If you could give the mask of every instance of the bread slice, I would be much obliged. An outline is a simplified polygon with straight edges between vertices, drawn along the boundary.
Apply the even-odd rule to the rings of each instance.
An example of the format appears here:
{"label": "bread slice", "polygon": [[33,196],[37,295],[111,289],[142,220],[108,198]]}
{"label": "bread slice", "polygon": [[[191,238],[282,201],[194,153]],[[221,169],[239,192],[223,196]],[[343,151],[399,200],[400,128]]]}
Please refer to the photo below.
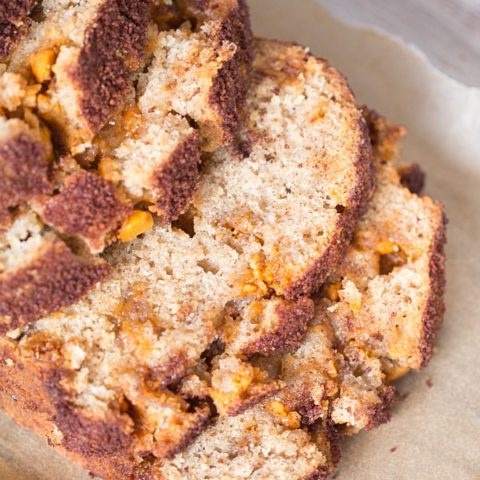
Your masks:
{"label": "bread slice", "polygon": [[357,227],[353,244],[337,274],[331,279],[338,291],[324,307],[325,313],[333,323],[340,341],[345,344],[354,339],[356,344],[382,359],[386,367],[405,369],[417,369],[425,366],[431,357],[434,340],[439,329],[444,312],[443,297],[445,282],[444,250],[445,236],[445,219],[443,207],[426,196],[420,197],[400,186],[400,178],[385,153],[386,147],[391,150],[392,140],[399,136],[399,131],[373,112],[368,112],[367,116],[380,160],[377,192],[367,213]]}
{"label": "bread slice", "polygon": [[[207,163],[192,209],[173,226],[157,224],[149,233],[129,243],[111,246],[103,257],[112,265],[112,275],[76,304],[31,323],[18,340],[3,340],[4,364],[16,369],[21,362],[30,375],[37,377],[36,389],[50,415],[41,428],[24,416],[23,422],[45,435],[45,428],[57,431],[64,448],[98,474],[122,479],[156,468],[154,459],[172,457],[203,430],[214,411],[211,396],[219,406],[227,395],[227,405],[238,404],[232,411],[242,411],[277,391],[279,386],[265,381],[265,374],[243,360],[242,347],[270,353],[296,348],[313,313],[312,303],[293,289],[299,279],[309,278],[308,290],[321,275],[311,272],[319,257],[330,265],[337,263],[357,219],[370,197],[373,183],[369,142],[363,119],[343,78],[325,62],[314,58],[302,48],[274,42],[257,41],[254,76],[257,80],[249,94],[248,128],[243,132],[244,143],[250,140],[249,152],[232,148],[216,151]],[[250,178],[265,169],[264,186],[269,202],[253,191],[251,206],[255,205],[257,231],[235,237],[220,223],[218,206],[211,202],[209,185],[217,189],[220,183],[230,188],[227,207],[242,204],[243,174]],[[277,333],[262,347],[253,333],[237,336],[237,346],[228,351],[231,361],[212,360],[212,347],[223,338],[228,318],[233,309],[245,318],[259,312],[261,318],[277,327]],[[283,265],[282,253],[289,253],[288,263],[295,275],[277,282],[292,293],[287,301],[276,294],[276,269],[268,289],[255,284],[248,275],[259,269],[258,258],[262,256],[262,242],[252,234],[265,235],[264,247],[272,265]],[[275,121],[278,104],[293,108],[293,101],[300,112],[322,103],[324,115],[310,123],[297,116],[286,123]],[[209,369],[230,367],[232,372],[246,366],[232,382],[233,393]],[[272,213],[282,209],[297,221],[286,230],[273,229]],[[322,180],[305,198],[306,186],[302,182],[310,176]],[[324,457],[317,453],[305,464],[305,470],[315,470]],[[284,71],[282,62],[289,57],[299,69]],[[273,259],[272,245],[289,245],[289,252],[280,251]],[[288,340],[282,340],[282,325],[292,324]],[[269,122],[276,135],[268,141],[264,134]],[[11,394],[21,386],[14,382],[2,387]],[[290,132],[303,130],[302,142],[295,142]],[[322,237],[306,236],[308,230],[325,232]],[[16,408],[4,398],[5,408],[15,415]],[[294,175],[295,168],[306,172]],[[285,142],[291,142],[291,150],[285,147]],[[335,189],[337,197],[328,200]],[[304,438],[302,431],[292,435]],[[265,158],[276,153],[278,158]],[[322,133],[325,141],[317,141]]]}
{"label": "bread slice", "polygon": [[[212,478],[299,479],[322,478],[334,468],[339,458],[339,440],[344,435],[372,428],[388,420],[396,393],[390,382],[406,371],[397,365],[408,363],[414,368],[424,367],[432,350],[434,335],[440,325],[443,312],[444,256],[443,248],[445,230],[443,208],[426,197],[419,197],[401,186],[401,178],[391,163],[404,130],[389,123],[374,112],[365,110],[376,154],[378,189],[365,216],[357,228],[354,242],[347,252],[344,262],[316,300],[315,316],[306,329],[306,337],[297,350],[286,355],[252,358],[253,364],[260,367],[281,385],[273,398],[238,416],[221,417],[183,452],[159,467],[165,478],[206,479]],[[397,274],[410,278],[413,272],[421,276],[423,282],[415,302],[403,295],[394,303],[395,311],[410,313],[399,321],[391,309],[385,309],[383,300],[369,299],[369,311],[383,310],[382,323],[375,317],[361,313],[367,307],[349,283],[337,283],[340,276],[351,282],[352,278],[376,281],[382,276],[390,277],[382,291],[383,297],[390,299],[400,293],[394,279]],[[391,266],[391,262],[380,261],[376,243],[364,245],[359,255],[357,241],[358,235],[378,241],[377,233],[385,234],[386,227],[391,238],[408,235],[420,243],[418,253],[387,272],[379,270],[383,264]],[[238,340],[229,327],[223,337],[226,351],[236,347]],[[392,221],[391,211],[416,211],[416,216],[404,217],[406,222]],[[345,324],[337,311],[349,307],[347,338]],[[391,335],[394,321],[402,326],[407,335]],[[373,338],[364,334],[366,318],[370,318],[369,329],[376,329]],[[295,445],[290,445],[285,441],[295,437]],[[263,335],[268,337],[270,328],[263,328]],[[418,227],[427,231],[418,236]],[[269,322],[261,322],[263,327],[268,327]],[[400,172],[412,171],[403,167]],[[242,319],[250,317],[244,312]]]}
{"label": "bread slice", "polygon": [[250,260],[239,287],[247,297],[250,292],[265,295],[270,289],[290,299],[313,293],[337,264],[351,238],[356,221],[364,211],[374,189],[374,178],[368,134],[363,117],[359,114],[353,97],[344,78],[326,62],[315,58],[302,47],[278,42],[260,40],[256,42],[252,92],[247,100],[248,114],[244,129],[243,152],[227,149],[216,153],[205,168],[205,178],[194,197],[193,206],[196,213],[195,231],[213,231]]}

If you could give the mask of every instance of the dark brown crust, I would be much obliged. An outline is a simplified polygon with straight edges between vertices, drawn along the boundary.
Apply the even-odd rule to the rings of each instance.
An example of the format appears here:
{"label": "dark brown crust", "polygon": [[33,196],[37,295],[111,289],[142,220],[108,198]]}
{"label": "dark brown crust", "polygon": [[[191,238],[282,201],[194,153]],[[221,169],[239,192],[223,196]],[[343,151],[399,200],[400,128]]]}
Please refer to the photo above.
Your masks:
{"label": "dark brown crust", "polygon": [[329,443],[330,448],[329,453],[329,462],[332,469],[336,468],[340,461],[341,457],[341,442],[344,436],[343,432],[339,428],[329,417],[325,427],[326,431],[326,436]]}
{"label": "dark brown crust", "polygon": [[[124,480],[130,480],[134,467],[129,450],[131,438],[126,434],[130,427],[128,418],[119,416],[117,420],[108,422],[81,417],[78,412],[72,410],[68,402],[68,397],[59,384],[65,372],[53,362],[42,362],[33,358],[24,358],[14,342],[0,337],[0,408],[22,426],[35,432],[75,461],[81,463],[86,469],[106,478],[116,478]],[[63,443],[52,442],[48,437],[54,430],[55,426],[63,433]]]}
{"label": "dark brown crust", "polygon": [[72,80],[77,83],[82,94],[81,111],[93,134],[97,133],[107,120],[122,104],[126,94],[131,87],[129,75],[140,66],[143,56],[146,43],[146,33],[148,25],[151,0],[106,0],[99,8],[97,15],[93,23],[86,29],[84,44],[79,55],[78,64],[71,75]]}
{"label": "dark brown crust", "polygon": [[427,367],[433,352],[433,346],[443,321],[445,309],[444,296],[446,284],[445,271],[445,252],[447,219],[442,206],[441,217],[431,248],[429,267],[430,289],[430,293],[423,316],[423,333],[420,347],[421,351],[422,361],[421,368]]}
{"label": "dark brown crust", "polygon": [[0,3],[0,61],[6,60],[12,52],[15,46],[28,27],[29,23],[28,16],[38,2],[38,0],[8,0]]}
{"label": "dark brown crust", "polygon": [[313,425],[309,426],[308,430],[318,448],[326,458],[326,464],[319,467],[316,472],[307,477],[307,480],[326,480],[336,467],[340,458],[340,443],[342,436],[337,428],[330,418],[329,418],[324,421],[318,421]]}
{"label": "dark brown crust", "polygon": [[85,259],[73,254],[64,242],[59,239],[55,238],[48,241],[36,258],[27,265],[12,272],[6,272],[0,276],[0,335],[4,334],[9,330],[22,327],[41,317],[56,311],[75,302],[88,292],[94,285],[106,277],[110,271],[110,267],[105,261],[98,259]]}
{"label": "dark brown crust", "polygon": [[20,133],[7,140],[4,144],[0,146],[0,210],[5,210],[11,207],[16,207],[29,200],[35,195],[48,194],[52,191],[49,179],[49,166],[46,153],[44,147],[41,142],[35,140],[25,133]]}
{"label": "dark brown crust", "polygon": [[267,356],[277,353],[289,353],[295,351],[301,344],[306,334],[308,323],[313,319],[314,313],[314,303],[310,298],[302,297],[294,302],[285,302],[281,303],[276,306],[275,312],[279,320],[274,329],[265,334],[255,341],[250,343],[243,347],[241,353],[245,355],[249,355],[258,354]]}
{"label": "dark brown crust", "polygon": [[252,35],[250,25],[249,10],[245,0],[238,0],[235,8],[233,8],[228,18],[223,21],[218,36],[218,43],[231,42],[237,46],[237,50],[233,57],[222,67],[212,84],[210,95],[210,103],[217,112],[222,120],[222,127],[224,136],[222,143],[230,143],[233,139],[238,130],[243,106],[245,102],[248,89],[248,80],[253,60]]}
{"label": "dark brown crust", "polygon": [[345,251],[352,239],[357,222],[365,212],[374,193],[376,185],[375,177],[374,161],[369,133],[364,117],[359,117],[358,126],[361,132],[357,157],[355,161],[355,168],[356,172],[355,187],[350,196],[348,204],[342,211],[338,218],[333,239],[321,256],[301,279],[294,282],[287,290],[284,295],[289,299],[293,299],[302,295],[309,296],[318,291],[328,276],[332,273],[342,260]]}
{"label": "dark brown crust", "polygon": [[105,237],[118,228],[132,209],[120,201],[113,184],[92,173],[81,171],[68,177],[61,192],[48,200],[42,209],[41,215],[44,222],[54,227],[64,234],[71,236],[77,236],[85,240],[89,245],[93,253],[97,253],[103,249]]}
{"label": "dark brown crust", "polygon": [[154,173],[153,180],[153,187],[156,199],[156,206],[163,222],[167,223],[171,222],[184,212],[191,200],[199,181],[199,169],[201,161],[201,157],[198,137],[198,133],[194,132],[180,144],[175,149],[167,163],[162,166],[160,170]]}
{"label": "dark brown crust", "polygon": [[[16,342],[6,338],[0,338],[0,408],[21,425],[37,433],[50,444],[94,474],[105,478],[123,480],[155,479],[155,463],[147,459],[139,464],[134,459],[136,441],[134,419],[117,405],[111,407],[108,418],[104,420],[86,417],[79,408],[73,408],[69,400],[69,395],[63,386],[70,381],[70,372],[61,367],[61,351],[54,352],[50,355],[37,357],[34,350],[19,349]],[[188,446],[206,427],[211,416],[211,411],[207,403],[195,405],[195,420],[172,450],[167,453],[171,456]],[[51,440],[49,436],[55,428],[62,433],[61,442]]]}
{"label": "dark brown crust", "polygon": [[400,165],[397,170],[400,176],[400,180],[402,185],[406,187],[410,192],[416,194],[420,194],[423,190],[425,183],[425,173],[417,163],[413,163],[409,164]]}
{"label": "dark brown crust", "polygon": [[323,475],[330,473],[337,467],[341,457],[341,442],[344,436],[342,429],[332,421],[330,417],[325,420],[320,420],[309,427],[309,431],[320,450],[327,457],[327,465],[323,467],[320,471]]}
{"label": "dark brown crust", "polygon": [[366,429],[370,430],[375,428],[382,424],[387,423],[391,418],[391,410],[393,406],[398,398],[397,392],[395,388],[391,386],[387,386],[379,395],[381,401],[371,409],[370,416]]}

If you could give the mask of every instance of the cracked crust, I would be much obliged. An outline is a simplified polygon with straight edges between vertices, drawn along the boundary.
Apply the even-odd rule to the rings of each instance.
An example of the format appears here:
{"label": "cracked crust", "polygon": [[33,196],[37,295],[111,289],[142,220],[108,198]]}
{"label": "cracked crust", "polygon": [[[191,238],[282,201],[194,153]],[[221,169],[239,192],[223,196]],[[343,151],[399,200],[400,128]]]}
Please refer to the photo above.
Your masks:
{"label": "cracked crust", "polygon": [[65,243],[56,237],[49,237],[45,242],[34,258],[28,264],[17,269],[0,274],[0,334],[4,335],[7,331],[23,327],[40,317],[56,311],[78,300],[110,273],[110,267],[104,260],[83,258],[72,253]]}

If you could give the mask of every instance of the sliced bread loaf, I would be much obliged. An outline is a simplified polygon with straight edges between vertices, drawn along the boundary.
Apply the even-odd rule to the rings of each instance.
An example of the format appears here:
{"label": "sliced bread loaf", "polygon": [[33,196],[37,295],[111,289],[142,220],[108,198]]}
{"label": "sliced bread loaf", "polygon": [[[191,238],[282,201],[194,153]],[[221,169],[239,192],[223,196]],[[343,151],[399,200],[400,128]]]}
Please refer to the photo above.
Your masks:
{"label": "sliced bread loaf", "polygon": [[[373,185],[372,157],[364,121],[343,78],[325,62],[314,58],[301,47],[258,40],[254,73],[256,80],[249,94],[246,129],[241,135],[250,152],[231,148],[216,151],[207,165],[192,207],[174,227],[157,224],[151,231],[127,244],[113,246],[103,255],[113,268],[112,275],[78,303],[30,324],[17,339],[2,340],[5,362],[17,367],[21,357],[27,370],[41,370],[37,384],[51,413],[48,428],[59,430],[63,447],[97,473],[122,479],[154,467],[154,459],[172,456],[198,435],[213,412],[211,396],[219,406],[231,390],[213,375],[209,386],[210,366],[228,367],[232,372],[245,367],[232,382],[242,406],[231,411],[239,412],[278,390],[279,385],[265,381],[265,373],[234,356],[245,349],[272,353],[296,348],[313,313],[312,302],[298,295],[303,291],[312,291],[328,272],[315,266],[320,258],[331,266],[337,264],[352,232],[353,226],[371,197]],[[252,332],[237,337],[238,343],[230,352],[233,360],[224,362],[212,358],[212,348],[222,336],[232,308],[245,318],[259,312],[266,322],[276,326],[276,332],[263,347]],[[237,222],[246,189],[256,173],[261,175],[265,198],[253,188],[249,205],[256,218],[255,231],[245,229],[237,236],[222,223],[230,221],[239,230],[242,224]],[[275,119],[279,104],[305,113],[312,106],[322,105],[322,113],[312,123],[292,114],[288,123]],[[229,187],[224,220],[220,224],[220,204],[210,201],[222,184]],[[286,211],[291,221],[288,229],[274,228],[274,212]],[[324,457],[315,453],[305,466],[314,470]],[[282,338],[282,325],[292,325],[288,340]],[[315,177],[315,188],[308,192],[303,182]],[[283,61],[289,59],[298,67],[285,71]],[[263,272],[262,257],[268,258],[271,271]],[[275,135],[265,139],[269,121]],[[290,292],[288,301],[276,296],[286,291]],[[300,142],[291,133],[303,130]],[[319,237],[308,235],[308,231],[325,232]],[[30,428],[38,428],[33,421],[26,420]],[[8,384],[9,393],[20,387]],[[300,290],[295,286],[305,279]],[[121,469],[116,463],[122,457]]]}

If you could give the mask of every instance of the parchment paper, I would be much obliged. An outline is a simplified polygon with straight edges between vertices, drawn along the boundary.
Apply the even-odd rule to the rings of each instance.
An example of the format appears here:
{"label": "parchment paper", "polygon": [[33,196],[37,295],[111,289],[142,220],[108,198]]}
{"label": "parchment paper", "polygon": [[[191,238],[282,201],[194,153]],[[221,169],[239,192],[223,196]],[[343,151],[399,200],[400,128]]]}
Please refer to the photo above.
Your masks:
{"label": "parchment paper", "polygon": [[[342,462],[336,478],[343,480],[444,480],[480,480],[480,369],[478,365],[480,334],[480,90],[465,87],[434,70],[419,52],[381,33],[351,28],[334,20],[315,0],[251,0],[254,27],[259,35],[300,42],[310,46],[313,52],[327,58],[347,76],[360,102],[364,102],[408,128],[410,134],[404,144],[403,159],[420,163],[428,172],[427,192],[445,203],[449,219],[447,315],[435,355],[429,367],[424,372],[412,374],[399,383],[400,390],[408,395],[396,408],[391,422],[372,432],[367,432],[347,441],[344,446]],[[0,415],[0,480],[83,480],[89,477],[80,469],[46,446],[35,436],[16,426],[7,417]]]}

